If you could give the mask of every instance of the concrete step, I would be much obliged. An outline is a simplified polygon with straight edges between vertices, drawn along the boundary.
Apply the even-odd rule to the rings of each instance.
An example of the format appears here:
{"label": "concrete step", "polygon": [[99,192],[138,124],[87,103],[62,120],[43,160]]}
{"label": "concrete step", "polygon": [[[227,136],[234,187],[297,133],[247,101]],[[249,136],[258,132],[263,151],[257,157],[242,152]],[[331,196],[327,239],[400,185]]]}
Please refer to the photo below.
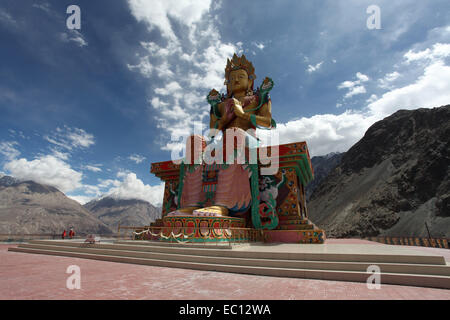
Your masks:
{"label": "concrete step", "polygon": [[[315,261],[344,262],[391,263],[421,264],[440,265],[446,265],[445,259],[441,256],[435,255],[384,254],[360,253],[340,253],[318,252],[296,252],[268,251],[272,246],[259,246],[264,249],[267,247],[267,251],[258,251],[251,249],[258,244],[248,244],[247,246],[237,247],[233,250],[225,250],[211,246],[200,248],[191,246],[187,247],[176,245],[164,245],[160,242],[154,241],[149,241],[145,244],[146,241],[120,241],[113,244],[108,244],[104,243],[89,245],[89,248],[97,248],[121,250],[153,252],[204,256],[225,257],[240,258],[265,259],[292,260]],[[59,246],[76,247],[87,246],[82,243],[74,241],[52,240],[32,240],[29,244],[55,245]],[[316,248],[319,245],[311,245]]]}
{"label": "concrete step", "polygon": [[[89,253],[103,255],[121,256],[139,258],[176,261],[193,262],[197,263],[218,264],[251,266],[285,268],[329,270],[353,271],[366,272],[371,263],[351,262],[306,261],[298,260],[263,259],[241,258],[191,255],[155,252],[135,251],[111,249],[83,247],[73,247],[52,245],[32,244],[23,244],[19,248],[36,249],[40,249],[48,251],[61,251],[68,252]],[[386,263],[376,263],[383,273],[422,274],[450,276],[450,267],[441,265],[398,264]]]}
{"label": "concrete step", "polygon": [[[35,248],[30,248],[16,247],[9,251],[52,255],[91,259],[116,262],[127,263],[165,267],[171,267],[211,271],[230,272],[234,273],[284,277],[288,277],[316,279],[361,282],[366,282],[370,274],[358,271],[327,270],[315,269],[285,268],[237,265],[214,263],[215,264],[155,259],[113,255],[105,255],[88,252],[79,252],[67,251],[47,250]],[[408,274],[388,273],[381,273],[381,284],[391,284],[440,288],[450,289],[450,277],[438,275]]]}
{"label": "concrete step", "polygon": [[[141,246],[148,246],[171,247],[189,248],[212,249],[231,249],[239,247],[247,246],[248,243],[237,244],[224,242],[222,243],[196,243],[188,242],[184,243],[176,242],[170,242],[154,240],[118,240],[113,242],[116,244],[126,245]],[[60,241],[56,241],[53,243],[63,246],[79,246],[83,243],[79,242]],[[49,245],[48,241],[44,240],[32,240],[28,243],[33,244],[40,244]],[[104,245],[102,244],[107,244],[106,242],[102,243],[101,241],[96,244]]]}

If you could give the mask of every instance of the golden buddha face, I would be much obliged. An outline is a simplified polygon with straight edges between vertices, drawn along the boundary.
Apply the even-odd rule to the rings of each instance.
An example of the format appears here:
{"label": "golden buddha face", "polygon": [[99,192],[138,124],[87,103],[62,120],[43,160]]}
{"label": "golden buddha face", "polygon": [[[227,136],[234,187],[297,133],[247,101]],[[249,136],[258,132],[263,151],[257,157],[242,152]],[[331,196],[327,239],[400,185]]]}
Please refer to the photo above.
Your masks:
{"label": "golden buddha face", "polygon": [[231,91],[234,93],[247,91],[249,87],[249,79],[248,75],[246,71],[242,69],[237,69],[239,70],[234,70],[230,72],[229,78],[229,82],[231,87]]}

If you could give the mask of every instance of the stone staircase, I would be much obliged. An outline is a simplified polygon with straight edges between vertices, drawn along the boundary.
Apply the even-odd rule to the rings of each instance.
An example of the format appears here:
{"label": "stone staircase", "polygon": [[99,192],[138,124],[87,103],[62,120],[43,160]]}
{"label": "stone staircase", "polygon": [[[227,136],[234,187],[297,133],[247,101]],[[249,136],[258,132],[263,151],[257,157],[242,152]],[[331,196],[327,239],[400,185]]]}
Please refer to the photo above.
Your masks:
{"label": "stone staircase", "polygon": [[[114,243],[101,243],[89,245],[74,241],[48,240],[34,240],[29,243],[9,248],[9,251],[16,252],[52,255],[155,266],[238,273],[271,276],[359,282],[366,282],[371,273],[366,272],[370,265],[377,265],[381,271],[381,284],[393,284],[450,289],[450,267],[442,256],[427,254],[411,254],[411,251],[403,251],[399,254],[398,249],[387,247],[386,252],[369,252],[346,250],[343,254],[339,250],[317,249],[319,245],[304,245],[299,252],[298,245],[292,244],[276,246],[253,243],[240,245],[200,244],[189,244],[148,241],[118,241]],[[366,245],[375,249],[381,245]],[[309,225],[303,222],[295,225]],[[294,252],[288,248],[295,248]]]}

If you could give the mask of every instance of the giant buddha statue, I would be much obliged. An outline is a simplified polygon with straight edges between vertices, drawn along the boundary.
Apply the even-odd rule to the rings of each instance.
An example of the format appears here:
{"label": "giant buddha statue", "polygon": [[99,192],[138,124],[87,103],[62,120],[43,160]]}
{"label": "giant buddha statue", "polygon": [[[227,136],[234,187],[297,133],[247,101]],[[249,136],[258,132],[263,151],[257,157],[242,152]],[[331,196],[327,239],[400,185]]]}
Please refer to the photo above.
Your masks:
{"label": "giant buddha statue", "polygon": [[[245,55],[238,57],[235,53],[232,59],[228,59],[225,71],[225,83],[227,90],[226,96],[220,94],[214,88],[206,98],[211,105],[210,120],[210,129],[214,132],[219,131],[223,132],[222,145],[222,152],[227,160],[229,155],[230,151],[225,149],[226,137],[237,137],[237,140],[243,139],[247,148],[251,146],[256,147],[258,143],[255,131],[250,129],[263,128],[270,129],[274,124],[271,114],[271,101],[268,94],[274,83],[267,77],[260,88],[254,91],[255,70],[251,62],[246,59]],[[251,172],[246,164],[238,163],[235,158],[233,162],[191,165],[186,170],[183,177],[178,209],[169,213],[168,216],[181,216],[185,215],[206,216],[237,216],[248,211],[251,205],[252,199],[249,179]],[[189,138],[186,147],[187,153],[196,146],[197,150],[192,151],[192,154],[201,155],[206,145],[206,139],[198,134]],[[215,134],[210,134],[213,139]]]}
{"label": "giant buddha statue", "polygon": [[[151,239],[182,242],[218,242],[241,241],[261,239],[266,242],[305,243],[324,243],[325,233],[309,221],[306,204],[305,189],[307,185],[313,178],[313,170],[306,142],[295,142],[279,145],[261,146],[255,129],[270,129],[277,126],[272,118],[271,101],[269,95],[274,83],[270,78],[265,78],[261,85],[254,90],[255,69],[243,54],[240,58],[235,53],[232,59],[228,59],[225,71],[226,92],[222,94],[213,88],[207,96],[207,100],[211,107],[209,137],[194,135],[188,137],[186,145],[186,157],[180,161],[167,161],[152,163],[151,172],[165,181],[162,218],[152,225]],[[252,230],[259,230],[255,234]]]}

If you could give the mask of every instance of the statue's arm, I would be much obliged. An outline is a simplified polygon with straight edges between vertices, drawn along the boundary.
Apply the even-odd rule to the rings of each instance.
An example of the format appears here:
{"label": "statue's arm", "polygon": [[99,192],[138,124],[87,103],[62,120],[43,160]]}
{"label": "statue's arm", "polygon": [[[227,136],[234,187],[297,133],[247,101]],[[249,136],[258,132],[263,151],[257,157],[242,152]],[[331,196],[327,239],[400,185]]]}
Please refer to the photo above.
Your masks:
{"label": "statue's arm", "polygon": [[[220,113],[221,117],[219,120],[213,112],[210,113],[210,129],[213,129],[222,130],[222,129],[226,123],[225,124],[226,118],[226,117],[224,113],[224,104],[223,102],[218,105],[219,115]],[[216,125],[217,123],[217,127],[216,129]]]}
{"label": "statue's arm", "polygon": [[[264,103],[254,116],[255,117],[255,121],[257,125],[265,127],[270,127],[271,125],[272,120],[271,109],[271,101],[269,100],[268,102]],[[236,114],[240,117],[245,119],[246,120],[251,121],[251,114],[242,112],[243,113]]]}

